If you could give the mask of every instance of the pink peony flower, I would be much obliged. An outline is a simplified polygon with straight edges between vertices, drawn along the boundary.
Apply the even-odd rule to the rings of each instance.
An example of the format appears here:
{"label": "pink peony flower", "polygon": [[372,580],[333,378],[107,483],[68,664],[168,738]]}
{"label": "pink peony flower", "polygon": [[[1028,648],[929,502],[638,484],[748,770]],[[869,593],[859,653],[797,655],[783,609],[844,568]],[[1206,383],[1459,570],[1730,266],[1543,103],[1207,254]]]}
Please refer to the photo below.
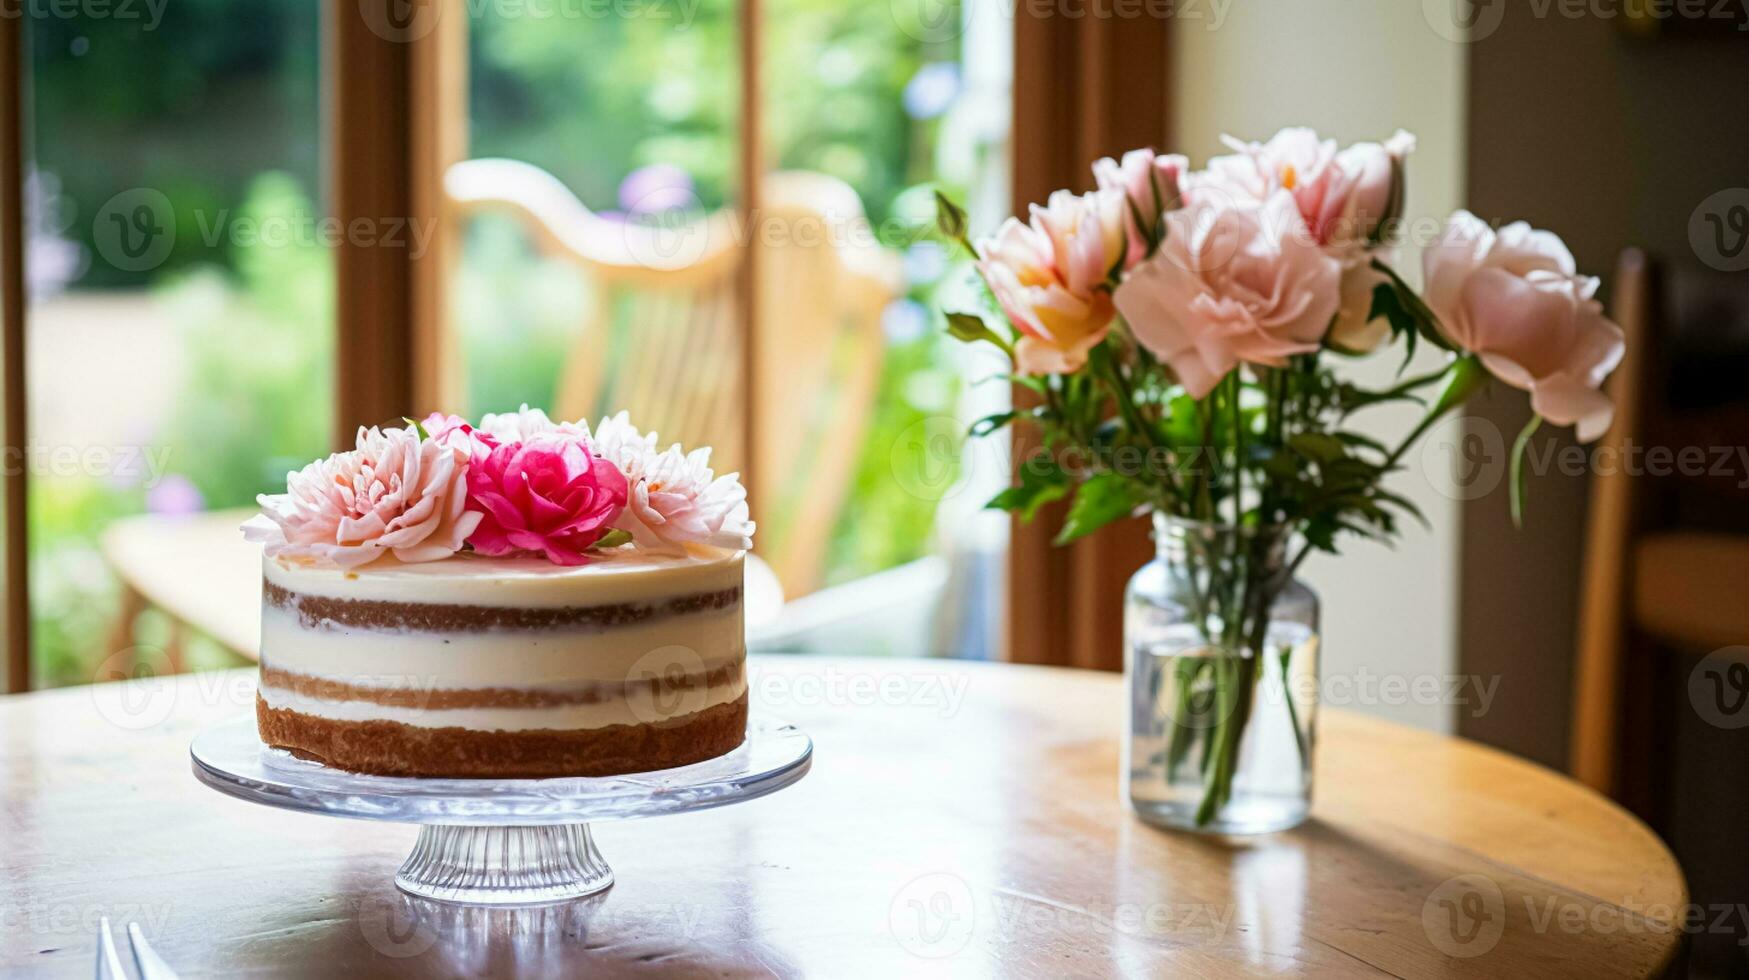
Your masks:
{"label": "pink peony flower", "polygon": [[1620,328],[1606,317],[1595,295],[1598,279],[1577,275],[1572,255],[1558,236],[1518,221],[1496,232],[1466,210],[1451,217],[1438,243],[1423,253],[1424,300],[1440,321],[1443,334],[1461,349],[1477,354],[1490,372],[1506,383],[1530,392],[1532,407],[1540,417],[1560,425],[1574,425],[1580,441],[1595,440],[1607,430],[1613,414],[1612,402],[1598,388],[1624,355],[1624,336]]}
{"label": "pink peony flower", "polygon": [[1089,350],[1103,339],[1115,315],[1106,281],[1120,255],[1125,235],[1123,194],[1116,190],[1103,190],[1077,196],[1062,190],[1052,195],[1046,208],[1033,207],[1030,226],[1010,217],[992,238],[980,242],[978,267],[1004,311],[1023,336],[1016,346],[1017,369],[1026,374],[1068,373],[1084,364]]}
{"label": "pink peony flower", "polygon": [[1191,396],[1201,399],[1241,362],[1281,367],[1289,355],[1316,352],[1338,306],[1341,264],[1311,242],[1292,196],[1283,190],[1257,206],[1227,206],[1206,199],[1167,215],[1168,235],[1154,259],[1137,268],[1116,292],[1115,302],[1138,341],[1167,363]]}
{"label": "pink peony flower", "polygon": [[1236,153],[1211,159],[1207,172],[1191,177],[1192,193],[1211,200],[1235,204],[1260,203],[1281,190],[1291,193],[1311,240],[1342,264],[1340,302],[1330,338],[1335,345],[1353,353],[1373,350],[1388,334],[1388,323],[1370,319],[1373,288],[1385,278],[1370,266],[1379,249],[1379,236],[1402,212],[1405,158],[1415,148],[1416,138],[1401,129],[1383,144],[1366,142],[1338,151],[1336,144],[1305,128],[1286,128],[1263,144],[1223,139]]}
{"label": "pink peony flower", "polygon": [[337,453],[288,475],[288,493],[257,497],[264,512],[242,525],[246,539],[263,543],[267,555],[347,568],[360,566],[390,552],[403,562],[439,560],[458,551],[481,517],[465,510],[470,456],[465,452],[431,438],[422,440],[412,426],[401,429],[359,429],[355,451]]}
{"label": "pink peony flower", "polygon": [[[1094,162],[1093,171],[1100,191],[1117,190],[1126,195],[1124,223],[1127,234],[1124,256],[1124,270],[1128,271],[1148,257],[1148,241],[1158,236],[1164,213],[1177,209],[1182,203],[1181,179],[1188,169],[1188,159],[1181,155],[1156,155],[1152,149],[1136,149],[1124,154],[1121,163],[1108,157]],[[1147,224],[1138,224],[1138,218]]]}
{"label": "pink peony flower", "polygon": [[716,478],[708,465],[710,450],[704,447],[685,454],[678,444],[658,453],[656,435],[639,433],[624,412],[602,420],[595,430],[595,444],[604,458],[624,471],[629,484],[629,500],[613,526],[630,534],[636,546],[655,552],[686,554],[693,545],[734,550],[750,549],[755,526],[750,519],[745,490],[734,473]]}
{"label": "pink peony flower", "polygon": [[468,469],[468,509],[482,516],[468,542],[476,551],[493,557],[523,552],[540,553],[559,565],[580,565],[588,560],[584,553],[612,525],[627,501],[627,477],[612,463],[593,453],[587,438],[556,429],[536,433],[523,441],[502,443]]}
{"label": "pink peony flower", "polygon": [[1342,240],[1361,242],[1377,239],[1390,223],[1401,217],[1406,189],[1405,158],[1416,148],[1417,140],[1412,134],[1400,129],[1382,144],[1369,142],[1355,144],[1338,153],[1337,164],[1353,182],[1335,237]]}

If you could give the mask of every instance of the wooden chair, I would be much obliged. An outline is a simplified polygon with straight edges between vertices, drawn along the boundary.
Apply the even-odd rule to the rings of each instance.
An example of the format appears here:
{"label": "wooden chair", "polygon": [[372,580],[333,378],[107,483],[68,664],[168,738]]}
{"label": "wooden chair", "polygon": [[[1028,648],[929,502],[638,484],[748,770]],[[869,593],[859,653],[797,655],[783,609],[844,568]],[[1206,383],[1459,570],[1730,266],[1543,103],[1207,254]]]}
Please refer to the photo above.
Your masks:
{"label": "wooden chair", "polygon": [[[1594,476],[1585,548],[1572,707],[1570,766],[1575,777],[1622,801],[1657,826],[1670,790],[1667,777],[1673,731],[1666,705],[1700,657],[1749,641],[1749,605],[1743,587],[1749,575],[1749,495],[1736,484],[1749,475],[1735,459],[1729,473],[1712,472],[1718,456],[1708,451],[1704,473],[1634,473],[1626,465],[1603,468]],[[1624,253],[1615,281],[1614,316],[1626,334],[1628,352],[1609,384],[1617,415],[1596,459],[1622,460],[1626,451],[1637,448],[1642,466],[1649,464],[1648,447],[1737,447],[1749,431],[1749,392],[1730,390],[1730,371],[1719,371],[1714,379],[1680,380],[1672,353],[1677,341],[1706,346],[1695,327],[1735,318],[1737,327],[1749,327],[1749,296],[1718,278],[1685,274],[1675,290],[1643,252]],[[1696,398],[1723,389],[1738,400]],[[1703,365],[1712,358],[1701,356],[1689,362]]]}
{"label": "wooden chair", "polygon": [[132,649],[135,620],[148,608],[156,608],[167,616],[171,627],[165,653],[170,671],[183,671],[186,636],[190,630],[206,635],[240,657],[256,660],[259,636],[261,546],[245,540],[237,527],[256,511],[248,508],[179,516],[141,515],[120,519],[105,527],[100,540],[101,553],[120,583],[119,605],[108,643],[109,654]]}
{"label": "wooden chair", "polygon": [[759,375],[765,386],[756,420],[761,494],[754,502],[759,547],[792,597],[820,585],[829,537],[847,496],[876,396],[883,350],[881,315],[901,289],[897,258],[874,240],[853,189],[819,173],[779,173],[769,176],[754,230],[727,209],[673,227],[617,222],[593,213],[553,176],[529,163],[486,158],[457,164],[446,174],[445,189],[456,219],[491,210],[518,218],[540,249],[573,265],[591,286],[590,299],[575,347],[561,370],[553,409],[559,416],[592,419],[623,408],[665,444],[710,445],[718,472],[738,467],[745,456],[739,366],[743,344],[735,287],[749,242],[759,245]]}
{"label": "wooden chair", "polygon": [[[875,242],[853,189],[817,173],[780,173],[770,176],[760,223],[762,332],[760,377],[768,380],[759,425],[760,471],[769,475],[756,509],[759,554],[748,565],[747,619],[751,629],[774,621],[785,597],[805,594],[820,585],[831,528],[840,517],[873,408],[883,352],[881,313],[901,289],[897,258]],[[455,165],[445,177],[454,221],[485,210],[517,216],[542,250],[568,260],[590,281],[593,299],[575,348],[562,368],[554,410],[559,416],[596,418],[626,408],[644,429],[690,446],[710,445],[718,472],[737,467],[744,454],[739,388],[740,332],[734,290],[749,234],[729,210],[669,229],[628,225],[593,214],[555,178],[532,165],[506,160],[477,160]],[[131,648],[135,619],[150,606],[172,620],[167,655],[172,670],[182,670],[182,645],[189,629],[204,633],[249,660],[258,654],[259,550],[236,531],[248,510],[179,517],[144,515],[115,522],[103,535],[102,551],[122,585],[121,605],[110,639],[110,652]]]}

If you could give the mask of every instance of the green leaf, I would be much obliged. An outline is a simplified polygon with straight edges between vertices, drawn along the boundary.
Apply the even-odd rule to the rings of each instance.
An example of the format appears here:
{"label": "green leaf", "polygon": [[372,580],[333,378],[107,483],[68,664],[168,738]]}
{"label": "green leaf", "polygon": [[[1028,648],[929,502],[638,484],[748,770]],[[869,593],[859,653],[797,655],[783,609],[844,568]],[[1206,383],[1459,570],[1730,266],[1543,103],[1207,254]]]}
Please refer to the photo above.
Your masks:
{"label": "green leaf", "polygon": [[430,435],[421,422],[410,417],[403,417],[404,421],[415,430],[420,439],[429,439]]}
{"label": "green leaf", "polygon": [[1432,529],[1431,523],[1425,516],[1418,506],[1408,499],[1381,487],[1376,489],[1374,495],[1378,500],[1392,504],[1413,517],[1428,530]]}
{"label": "green leaf", "polygon": [[[1389,281],[1374,289],[1374,315],[1385,315],[1390,318],[1393,334],[1405,331],[1411,332],[1409,343],[1413,345],[1413,335],[1417,334],[1445,350],[1456,351],[1457,347],[1444,337],[1439,329],[1438,320],[1417,293],[1388,265],[1374,258],[1370,266],[1386,275]],[[1382,297],[1379,290],[1386,290],[1384,309],[1380,307]]]}
{"label": "green leaf", "polygon": [[948,324],[948,331],[951,336],[964,342],[988,341],[1012,355],[1012,345],[988,326],[981,317],[974,314],[961,312],[949,312],[945,314]]}
{"label": "green leaf", "polygon": [[1515,529],[1522,527],[1522,518],[1525,493],[1525,471],[1523,465],[1523,459],[1531,437],[1539,427],[1542,421],[1541,417],[1533,415],[1514,441],[1511,454],[1509,476],[1511,516]]}
{"label": "green leaf", "polygon": [[1336,460],[1346,455],[1346,449],[1341,440],[1329,434],[1318,432],[1302,432],[1291,436],[1288,441],[1288,447],[1300,455],[1315,462],[1323,463]]}
{"label": "green leaf", "polygon": [[1389,451],[1383,444],[1372,438],[1356,432],[1346,431],[1334,432],[1334,437],[1349,446],[1353,447],[1369,449],[1388,455]]}
{"label": "green leaf", "polygon": [[1063,545],[1085,536],[1113,522],[1131,515],[1140,502],[1136,488],[1127,479],[1112,473],[1101,473],[1082,483],[1076,493],[1064,523],[1053,543]]}
{"label": "green leaf", "polygon": [[1049,456],[1038,456],[1023,462],[1019,468],[1019,483],[998,493],[985,505],[986,509],[1005,510],[1018,514],[1023,521],[1031,521],[1041,506],[1066,496],[1070,488],[1069,478]]}
{"label": "green leaf", "polygon": [[969,428],[969,434],[975,437],[986,437],[1015,419],[1021,413],[1011,410],[992,414],[976,420]]}
{"label": "green leaf", "polygon": [[632,541],[632,536],[628,532],[618,529],[611,529],[600,537],[592,546],[593,549],[600,550],[622,546]]}

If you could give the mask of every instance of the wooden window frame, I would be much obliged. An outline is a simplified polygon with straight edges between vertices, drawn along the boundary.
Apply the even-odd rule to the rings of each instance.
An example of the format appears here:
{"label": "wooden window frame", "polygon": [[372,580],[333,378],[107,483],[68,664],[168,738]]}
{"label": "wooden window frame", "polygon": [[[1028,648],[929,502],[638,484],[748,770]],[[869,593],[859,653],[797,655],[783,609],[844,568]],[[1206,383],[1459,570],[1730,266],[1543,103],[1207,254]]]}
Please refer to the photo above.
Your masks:
{"label": "wooden window frame", "polygon": [[18,0],[0,0],[0,438],[5,448],[5,466],[0,468],[0,530],[5,546],[3,563],[4,599],[0,609],[4,634],[4,692],[15,693],[30,689],[30,612],[28,580],[27,474],[22,462],[26,440],[25,337],[26,283],[24,263],[24,162],[25,157],[23,9]]}
{"label": "wooden window frame", "polygon": [[[423,8],[434,22],[400,37],[379,28],[407,10],[401,0],[329,0],[323,23],[324,157],[330,212],[341,222],[431,222],[433,233],[425,253],[347,240],[336,249],[334,442],[345,446],[356,427],[457,404],[456,339],[443,329],[445,289],[456,252],[441,193],[444,171],[466,154],[466,18],[443,4]],[[1073,19],[1050,5],[1017,5],[1014,26],[1013,189],[1016,214],[1058,187],[1085,188],[1093,158],[1164,141],[1169,134],[1167,102],[1169,31],[1167,19],[1096,0]],[[1059,506],[1033,524],[1014,522],[1009,559],[1007,658],[1020,662],[1121,669],[1121,599],[1124,582],[1152,551],[1143,523],[1131,520],[1063,550],[1050,546],[1051,527],[1063,516]],[[25,444],[23,192],[23,27],[16,0],[0,2],[0,80],[12,81],[0,93],[0,434],[14,459]],[[0,531],[5,537],[4,579],[5,691],[28,690],[30,642],[26,482],[21,466],[0,474]],[[760,85],[761,0],[740,0],[741,134],[739,204],[750,250],[758,243],[759,177],[765,172]],[[754,491],[757,331],[748,329],[743,349],[747,482]],[[742,323],[758,322],[757,255],[744,262]],[[1015,460],[1037,448],[1032,435],[1016,434]]]}
{"label": "wooden window frame", "polygon": [[[1074,17],[1054,4],[1017,4],[1014,27],[1013,145],[1013,213],[1021,214],[1059,188],[1089,189],[1092,161],[1137,147],[1165,145],[1170,137],[1169,79],[1170,25],[1167,17],[1101,0],[1092,0]],[[1018,662],[1122,670],[1122,597],[1129,576],[1152,556],[1153,547],[1144,518],[1118,523],[1063,549],[1050,543],[1067,507],[1057,503],[1032,522],[1012,521],[1008,571],[1008,659]],[[1034,432],[1016,431],[1012,457],[1017,463],[1039,448]],[[1026,404],[1033,393],[1015,388],[1016,404]]]}
{"label": "wooden window frame", "polygon": [[[346,242],[336,252],[336,351],[336,404],[334,439],[337,446],[349,445],[356,427],[391,420],[407,412],[454,408],[460,396],[458,338],[445,327],[445,289],[456,258],[456,243],[443,192],[444,172],[467,155],[467,19],[460,8],[437,4],[416,12],[405,37],[383,29],[405,0],[329,0],[324,33],[331,70],[326,72],[326,155],[332,213],[343,223],[405,215],[409,221],[430,222],[430,246],[422,255]],[[742,324],[757,323],[759,177],[766,171],[761,110],[761,0],[739,0],[738,9],[741,85],[738,207],[749,253],[742,264],[739,305]],[[742,481],[757,500],[758,331],[746,328],[740,357],[744,389]]]}

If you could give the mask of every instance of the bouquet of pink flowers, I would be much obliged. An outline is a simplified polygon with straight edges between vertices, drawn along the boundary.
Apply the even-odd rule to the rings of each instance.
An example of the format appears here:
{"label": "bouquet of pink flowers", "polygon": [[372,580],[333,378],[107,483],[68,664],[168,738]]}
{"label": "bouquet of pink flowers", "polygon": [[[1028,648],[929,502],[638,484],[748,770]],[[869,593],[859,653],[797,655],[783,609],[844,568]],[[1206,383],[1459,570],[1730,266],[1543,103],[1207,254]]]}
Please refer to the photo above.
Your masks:
{"label": "bouquet of pink flowers", "polygon": [[679,556],[704,549],[749,549],[755,528],[737,475],[715,476],[709,466],[710,450],[656,449],[656,434],[639,432],[623,413],[601,420],[592,433],[586,422],[554,423],[541,411],[524,405],[518,413],[486,414],[477,427],[454,415],[434,414],[400,428],[360,428],[355,449],[334,454],[288,475],[288,493],[259,496],[262,513],[243,525],[246,538],[262,543],[268,556],[351,569],[390,555],[403,563],[443,559],[464,550],[488,556],[539,556],[559,565],[578,565],[611,548]]}
{"label": "bouquet of pink flowers", "polygon": [[[1094,164],[1092,192],[1057,191],[1024,222],[1010,217],[988,240],[970,241],[964,211],[938,195],[939,230],[971,252],[992,301],[985,312],[948,312],[950,333],[963,340],[993,344],[1011,357],[1014,381],[1036,393],[1036,403],[980,421],[972,431],[983,436],[1018,421],[1037,427],[1046,451],[1019,462],[1017,481],[989,504],[1029,517],[1047,501],[1071,498],[1059,541],[1070,541],[1138,511],[1246,533],[1192,536],[1189,578],[1198,627],[1213,647],[1247,655],[1262,649],[1272,601],[1310,549],[1333,551],[1343,533],[1388,539],[1415,505],[1384,485],[1414,441],[1493,377],[1529,392],[1535,420],[1575,426],[1580,440],[1596,439],[1610,424],[1611,404],[1598,388],[1623,354],[1623,335],[1594,298],[1599,280],[1577,274],[1572,255],[1556,235],[1518,222],[1496,230],[1466,211],[1453,214],[1422,254],[1422,290],[1414,290],[1395,269],[1410,135],[1342,148],[1306,129],[1286,129],[1263,144],[1227,140],[1232,152],[1193,172],[1184,157],[1138,150]],[[1373,391],[1342,378],[1340,366],[1389,342],[1403,345],[1405,366],[1419,343],[1446,351],[1440,367]],[[1401,443],[1389,447],[1351,426],[1357,412],[1404,399],[1424,402],[1423,419]],[[1215,728],[1202,824],[1225,802],[1239,731]],[[1300,540],[1285,558],[1264,560],[1273,547],[1212,543],[1255,540]],[[1515,520],[1522,495],[1520,460],[1529,427],[1514,449],[1511,484]],[[1255,668],[1241,668],[1233,684],[1255,683]],[[1244,712],[1226,711],[1224,725],[1244,726]]]}

